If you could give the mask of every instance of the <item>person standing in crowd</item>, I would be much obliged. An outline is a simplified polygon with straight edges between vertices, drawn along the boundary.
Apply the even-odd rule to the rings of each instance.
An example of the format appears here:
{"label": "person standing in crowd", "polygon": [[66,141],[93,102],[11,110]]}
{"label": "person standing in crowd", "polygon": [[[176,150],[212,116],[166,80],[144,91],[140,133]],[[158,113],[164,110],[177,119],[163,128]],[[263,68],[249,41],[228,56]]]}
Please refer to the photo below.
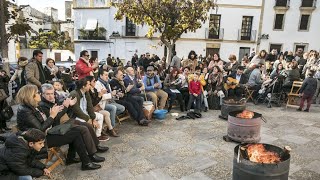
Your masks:
{"label": "person standing in crowd", "polygon": [[309,53],[307,53],[307,52],[303,54],[302,58],[299,58],[298,62],[297,60],[300,75],[301,79],[305,79],[304,78],[303,70],[305,65],[306,65]]}
{"label": "person standing in crowd", "polygon": [[113,62],[112,61],[111,54],[108,54],[107,61],[107,65],[113,67]]}
{"label": "person standing in crowd", "polygon": [[58,71],[58,67],[56,66],[55,65],[55,61],[53,59],[49,58],[46,59],[46,64],[44,68],[44,72],[46,80],[46,82],[51,82],[49,81],[60,79]]}
{"label": "person standing in crowd", "polygon": [[89,55],[88,51],[84,50],[80,52],[80,57],[76,64],[76,71],[78,75],[78,78],[79,80],[86,77],[87,76],[94,75],[94,69],[98,68],[98,63],[96,62],[91,65],[89,61]]}
{"label": "person standing in crowd", "polygon": [[195,112],[200,112],[201,108],[201,85],[199,81],[199,74],[197,73],[193,75],[193,79],[191,80],[189,84],[189,88],[190,96],[187,108],[188,112],[191,108],[192,102],[193,104],[195,100],[196,101]]}
{"label": "person standing in crowd", "polygon": [[14,134],[8,137],[5,142],[5,146],[0,149],[0,179],[6,180],[7,179],[32,180],[33,177],[39,177],[44,175],[50,177],[51,177],[51,172],[47,169],[45,165],[39,161],[34,158],[36,157],[31,155],[35,152],[39,152],[45,145],[45,133],[37,129],[30,128],[29,130],[19,133],[16,135]]}
{"label": "person standing in crowd", "polygon": [[181,60],[177,55],[176,51],[173,51],[173,56],[170,66],[176,68],[176,69],[180,69],[181,65]]}
{"label": "person standing in crowd", "polygon": [[[145,77],[144,75],[143,81],[147,94],[153,103],[156,109],[164,109],[168,96],[168,94],[162,90],[162,84],[158,75],[155,75],[154,68],[153,66],[149,66],[147,69],[147,73]],[[159,104],[157,103],[159,102]],[[159,98],[159,101],[158,100]]]}
{"label": "person standing in crowd", "polygon": [[[84,143],[82,138],[81,133],[78,129],[74,128],[67,129],[65,133],[62,134],[59,130],[51,132],[49,129],[54,123],[56,117],[63,107],[55,105],[51,108],[49,116],[46,116],[44,112],[42,112],[41,108],[38,108],[38,105],[41,101],[41,96],[37,86],[33,85],[26,85],[21,88],[16,96],[17,100],[20,104],[17,111],[17,126],[20,131],[25,131],[31,128],[35,128],[47,133],[46,138],[48,148],[54,147],[58,147],[64,145],[69,144],[67,160],[73,159],[74,151],[79,155],[82,163],[82,170],[92,170],[101,168],[101,165],[92,162],[101,162],[105,160],[100,157],[98,159],[96,154],[91,154],[87,155],[86,147]],[[46,155],[47,155],[46,149],[45,151]]]}
{"label": "person standing in crowd", "polygon": [[11,76],[10,82],[16,81],[18,77],[18,87],[17,92],[22,86],[26,85],[25,72],[25,67],[28,63],[28,59],[25,57],[22,57],[18,58],[18,67],[15,71],[15,72],[12,77]]}
{"label": "person standing in crowd", "polygon": [[189,99],[189,82],[188,78],[190,69],[189,67],[184,67],[183,69],[183,73],[181,74],[179,74],[179,78],[180,78],[182,82],[181,81],[181,85],[180,89],[178,89],[182,95],[183,98],[185,103],[185,108],[187,108]]}
{"label": "person standing in crowd", "polygon": [[217,53],[216,52],[213,56],[213,59],[211,59],[209,64],[208,69],[210,72],[212,71],[214,66],[219,66],[220,70],[223,70],[223,61],[221,59],[219,54]]}
{"label": "person standing in crowd", "polygon": [[304,106],[304,102],[307,101],[307,106],[305,110],[303,111],[308,112],[311,106],[312,100],[316,92],[317,84],[317,79],[314,78],[315,71],[310,70],[309,73],[308,77],[304,80],[300,90],[299,92],[299,96],[303,98],[301,98],[299,109],[298,107],[297,111],[302,111],[302,110]]}
{"label": "person standing in crowd", "polygon": [[119,99],[120,100],[116,100],[116,102],[124,106],[128,111],[130,115],[134,120],[138,122],[139,125],[144,126],[148,126],[149,122],[149,121],[145,119],[143,111],[143,99],[141,98],[132,98],[134,97],[128,95],[128,93],[133,87],[133,85],[128,85],[127,89],[124,85],[123,78],[123,72],[118,70],[117,69],[114,73],[115,78],[114,78],[110,81],[110,85],[112,89],[117,91],[117,95]]}
{"label": "person standing in crowd", "polygon": [[135,53],[132,57],[131,61],[131,65],[135,68],[137,68],[138,64],[138,55]]}
{"label": "person standing in crowd", "polygon": [[41,84],[44,84],[46,80],[46,79],[43,66],[42,65],[42,61],[43,53],[39,50],[34,50],[33,52],[33,56],[29,63],[26,65],[25,69],[26,79],[28,84],[33,84],[37,86],[39,89],[41,86]]}
{"label": "person standing in crowd", "polygon": [[189,67],[191,72],[194,72],[195,71],[195,67],[198,65],[197,54],[196,55],[195,51],[192,50],[189,52],[188,59],[183,61],[182,64],[183,67]]}
{"label": "person standing in crowd", "polygon": [[261,50],[258,55],[255,55],[252,59],[250,63],[252,64],[259,65],[257,64],[261,64],[265,65],[265,61],[267,54],[268,53],[264,50]]}
{"label": "person standing in crowd", "polygon": [[115,102],[116,94],[117,94],[116,90],[112,90],[109,83],[109,74],[107,70],[103,69],[100,72],[99,78],[98,79],[95,85],[95,89],[96,88],[98,93],[100,93],[102,91],[107,90],[107,92],[103,95],[101,100],[100,100],[99,104],[102,109],[107,110],[110,114],[111,124],[113,127],[115,126],[116,116],[124,112],[125,111],[125,107],[122,105]]}

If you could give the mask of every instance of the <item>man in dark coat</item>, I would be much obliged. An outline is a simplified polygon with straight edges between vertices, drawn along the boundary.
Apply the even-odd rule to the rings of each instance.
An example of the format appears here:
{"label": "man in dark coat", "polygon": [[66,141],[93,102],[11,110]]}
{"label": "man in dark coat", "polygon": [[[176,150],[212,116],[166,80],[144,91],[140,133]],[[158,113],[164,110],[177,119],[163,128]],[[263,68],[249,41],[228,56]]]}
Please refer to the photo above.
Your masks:
{"label": "man in dark coat", "polygon": [[10,180],[22,178],[32,180],[32,177],[39,177],[43,175],[50,176],[50,171],[46,167],[46,166],[39,161],[34,158],[34,153],[40,151],[44,146],[45,137],[45,133],[40,130],[32,128],[20,134],[10,136],[6,139],[4,147],[0,149],[0,179],[6,180],[6,179]]}
{"label": "man in dark coat", "polygon": [[244,73],[243,75],[244,69],[244,67],[242,66],[238,66],[237,71],[230,74],[231,75],[227,76],[237,80],[239,83],[239,84],[236,88],[228,90],[228,97],[234,97],[241,98],[245,91],[244,90],[244,86],[247,82],[247,77]]}

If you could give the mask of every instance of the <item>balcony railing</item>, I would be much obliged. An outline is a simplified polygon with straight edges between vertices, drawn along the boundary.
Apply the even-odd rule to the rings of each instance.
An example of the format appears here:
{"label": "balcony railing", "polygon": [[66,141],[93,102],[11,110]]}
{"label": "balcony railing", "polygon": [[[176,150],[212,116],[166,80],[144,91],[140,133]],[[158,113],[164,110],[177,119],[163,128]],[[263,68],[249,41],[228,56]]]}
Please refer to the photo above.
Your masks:
{"label": "balcony railing", "polygon": [[301,6],[302,8],[306,7],[309,8],[307,7],[316,8],[317,0],[302,0],[301,2]]}
{"label": "balcony railing", "polygon": [[207,27],[205,30],[205,38],[208,39],[215,39],[222,40],[224,37],[224,28],[221,28],[217,31],[219,32],[211,32],[214,31],[215,30],[210,31],[209,27],[208,29]]}
{"label": "balcony railing", "polygon": [[290,5],[290,0],[275,0],[275,7],[287,7],[287,9]]}
{"label": "balcony railing", "polygon": [[135,31],[133,32],[127,31],[126,26],[122,26],[122,31],[121,36],[124,37],[138,37],[139,33],[139,26],[135,26]]}
{"label": "balcony railing", "polygon": [[251,30],[251,32],[247,33],[243,33],[241,29],[239,29],[238,32],[238,41],[243,41],[241,40],[246,41],[256,41],[256,36],[257,30]]}

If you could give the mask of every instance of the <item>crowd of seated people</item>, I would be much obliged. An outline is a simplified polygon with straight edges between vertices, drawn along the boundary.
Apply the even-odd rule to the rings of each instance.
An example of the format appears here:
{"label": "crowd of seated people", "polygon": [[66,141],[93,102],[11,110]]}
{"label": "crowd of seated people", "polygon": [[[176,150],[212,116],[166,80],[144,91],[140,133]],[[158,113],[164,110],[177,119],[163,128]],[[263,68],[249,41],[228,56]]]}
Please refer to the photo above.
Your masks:
{"label": "crowd of seated people", "polygon": [[[37,177],[43,175],[50,175],[50,171],[42,164],[28,162],[41,158],[46,158],[48,148],[69,144],[66,164],[82,163],[81,170],[93,170],[102,167],[98,163],[106,160],[98,154],[108,151],[108,147],[102,146],[100,142],[108,141],[110,136],[116,138],[120,135],[116,120],[118,115],[126,113],[140,126],[148,126],[151,122],[143,113],[143,101],[151,101],[156,109],[165,109],[171,111],[176,103],[181,112],[193,110],[197,112],[207,111],[211,109],[220,109],[224,98],[242,99],[248,89],[254,91],[253,97],[257,96],[258,91],[268,82],[281,76],[283,80],[283,88],[290,88],[294,81],[304,81],[300,93],[303,101],[307,101],[307,107],[304,111],[309,111],[312,101],[318,100],[320,85],[320,63],[318,51],[303,52],[300,48],[295,54],[291,52],[279,53],[275,49],[268,53],[264,50],[250,57],[246,55],[241,61],[232,53],[225,61],[218,53],[206,57],[198,56],[195,51],[190,51],[186,59],[179,58],[176,52],[173,53],[172,63],[167,65],[166,61],[153,54],[147,53],[139,57],[135,54],[124,68],[122,62],[109,56],[106,64],[99,65],[96,57],[90,57],[89,52],[85,50],[81,52],[75,68],[79,78],[75,82],[70,73],[56,67],[53,59],[48,58],[44,67],[42,63],[42,57],[43,53],[39,50],[35,50],[30,60],[22,57],[18,59],[19,68],[11,78],[2,70],[0,74],[0,88],[8,94],[8,82],[17,81],[19,85],[19,90],[15,98],[18,104],[17,119],[18,134],[14,134],[7,138],[4,148],[0,150],[9,154],[0,154],[0,177],[7,175]],[[19,150],[23,154],[29,154],[32,148],[37,151],[36,156],[32,158],[24,156],[11,157],[16,146],[31,147]],[[0,118],[1,132],[11,131],[6,124],[6,119]],[[14,170],[14,165],[22,161],[28,161],[25,165]],[[0,103],[1,109],[8,106],[3,99]],[[303,109],[303,103],[301,104],[299,111]],[[76,158],[76,152],[80,158]],[[13,144],[20,144],[13,147]]]}

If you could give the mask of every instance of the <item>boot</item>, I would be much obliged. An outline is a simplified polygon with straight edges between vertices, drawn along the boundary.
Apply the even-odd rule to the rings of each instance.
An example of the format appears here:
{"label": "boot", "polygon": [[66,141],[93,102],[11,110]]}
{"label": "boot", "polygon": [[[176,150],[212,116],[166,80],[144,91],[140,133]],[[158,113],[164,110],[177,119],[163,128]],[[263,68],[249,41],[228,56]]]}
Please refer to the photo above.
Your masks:
{"label": "boot", "polygon": [[114,129],[110,130],[109,129],[109,134],[113,137],[119,137],[119,136],[115,131]]}

